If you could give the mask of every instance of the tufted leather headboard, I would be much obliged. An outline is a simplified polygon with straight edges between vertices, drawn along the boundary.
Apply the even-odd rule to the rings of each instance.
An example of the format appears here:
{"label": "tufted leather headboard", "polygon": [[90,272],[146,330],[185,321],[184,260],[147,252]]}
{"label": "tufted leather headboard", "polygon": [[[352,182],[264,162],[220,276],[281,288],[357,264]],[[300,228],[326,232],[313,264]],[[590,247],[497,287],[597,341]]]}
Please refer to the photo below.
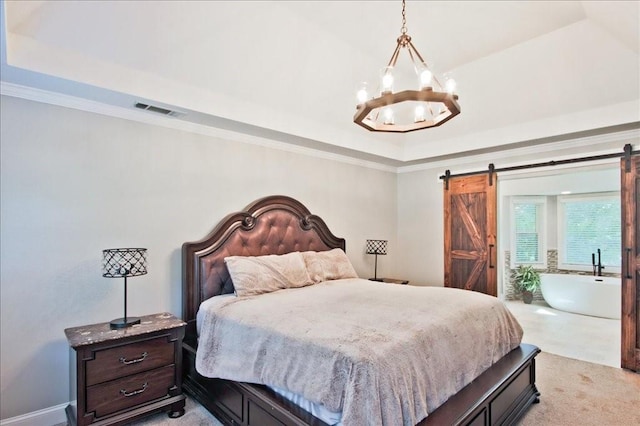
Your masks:
{"label": "tufted leather headboard", "polygon": [[243,256],[256,256],[274,254],[283,254],[295,251],[323,251],[335,248],[345,249],[345,240],[334,236],[320,217],[311,214],[305,206],[293,198],[276,195],[260,199],[249,205],[244,211],[231,214],[225,218],[205,237],[200,241],[184,243],[182,247],[183,279],[183,318],[187,323],[187,336],[194,336],[196,314],[201,302],[216,295],[234,292],[233,285],[224,261],[225,257],[234,255]]}

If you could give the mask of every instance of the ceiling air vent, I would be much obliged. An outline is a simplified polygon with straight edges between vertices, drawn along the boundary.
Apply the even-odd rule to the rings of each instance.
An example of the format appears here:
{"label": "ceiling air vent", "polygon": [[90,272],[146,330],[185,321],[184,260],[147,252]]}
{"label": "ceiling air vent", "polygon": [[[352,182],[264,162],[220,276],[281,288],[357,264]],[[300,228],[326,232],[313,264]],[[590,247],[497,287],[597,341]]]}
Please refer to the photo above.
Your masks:
{"label": "ceiling air vent", "polygon": [[164,108],[160,107],[137,102],[136,104],[135,102],[135,107],[141,109],[169,116],[175,116],[182,115],[181,113]]}

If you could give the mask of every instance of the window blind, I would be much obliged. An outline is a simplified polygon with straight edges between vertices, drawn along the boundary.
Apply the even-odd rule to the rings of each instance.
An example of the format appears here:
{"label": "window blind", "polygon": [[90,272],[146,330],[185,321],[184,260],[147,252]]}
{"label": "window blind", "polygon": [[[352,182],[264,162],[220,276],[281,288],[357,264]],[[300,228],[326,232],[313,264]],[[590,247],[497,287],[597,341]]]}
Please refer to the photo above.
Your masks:
{"label": "window blind", "polygon": [[514,203],[515,234],[515,263],[536,263],[540,262],[540,243],[538,226],[540,221],[539,214],[539,204],[533,203]]}
{"label": "window blind", "polygon": [[592,254],[601,249],[601,258],[602,264],[618,267],[621,265],[621,219],[620,200],[616,196],[591,200],[566,200],[561,203],[564,210],[563,220],[564,232],[564,262],[568,264],[592,266]]}

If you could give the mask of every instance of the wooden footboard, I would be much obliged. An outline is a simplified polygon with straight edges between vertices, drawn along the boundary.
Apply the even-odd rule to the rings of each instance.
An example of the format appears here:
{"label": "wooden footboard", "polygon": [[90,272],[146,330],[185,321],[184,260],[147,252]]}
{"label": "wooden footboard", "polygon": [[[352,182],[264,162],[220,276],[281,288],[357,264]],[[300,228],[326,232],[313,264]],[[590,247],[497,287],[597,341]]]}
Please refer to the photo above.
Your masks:
{"label": "wooden footboard", "polygon": [[[420,426],[441,425],[511,425],[521,418],[531,404],[538,401],[539,393],[535,385],[535,357],[540,351],[536,346],[523,344],[512,351],[446,402],[418,425]],[[213,413],[224,425],[263,426],[327,426],[325,423],[263,386],[202,377],[195,369],[195,347],[186,340],[183,345],[183,390]]]}
{"label": "wooden footboard", "polygon": [[531,404],[539,402],[539,393],[535,384],[535,356],[541,351],[534,345],[522,344],[517,348],[513,350],[428,416],[418,426],[443,425],[511,425],[521,418]]}

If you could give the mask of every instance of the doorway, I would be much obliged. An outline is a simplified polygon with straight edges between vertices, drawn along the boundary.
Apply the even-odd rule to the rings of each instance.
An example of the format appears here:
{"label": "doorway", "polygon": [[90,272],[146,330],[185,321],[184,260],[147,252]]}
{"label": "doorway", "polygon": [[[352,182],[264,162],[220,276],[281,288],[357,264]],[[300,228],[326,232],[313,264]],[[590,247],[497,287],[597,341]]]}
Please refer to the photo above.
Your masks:
{"label": "doorway", "polygon": [[[593,275],[591,254],[604,247],[606,242],[571,246],[565,232],[567,217],[563,212],[565,202],[581,200],[606,199],[610,197],[620,206],[620,172],[618,160],[610,163],[515,174],[501,174],[498,184],[498,269],[498,294],[518,318],[525,330],[524,340],[537,345],[543,350],[560,355],[616,367],[620,367],[620,320],[579,314],[554,308],[546,302],[541,292],[537,292],[532,305],[525,305],[511,285],[511,277],[517,264],[529,262],[542,273]],[[619,241],[605,252],[603,275],[620,278],[620,230],[612,239]],[[529,206],[530,234],[524,234],[526,244],[515,242],[514,206]],[[620,219],[619,211],[611,216]],[[601,342],[594,346],[593,341]]]}

